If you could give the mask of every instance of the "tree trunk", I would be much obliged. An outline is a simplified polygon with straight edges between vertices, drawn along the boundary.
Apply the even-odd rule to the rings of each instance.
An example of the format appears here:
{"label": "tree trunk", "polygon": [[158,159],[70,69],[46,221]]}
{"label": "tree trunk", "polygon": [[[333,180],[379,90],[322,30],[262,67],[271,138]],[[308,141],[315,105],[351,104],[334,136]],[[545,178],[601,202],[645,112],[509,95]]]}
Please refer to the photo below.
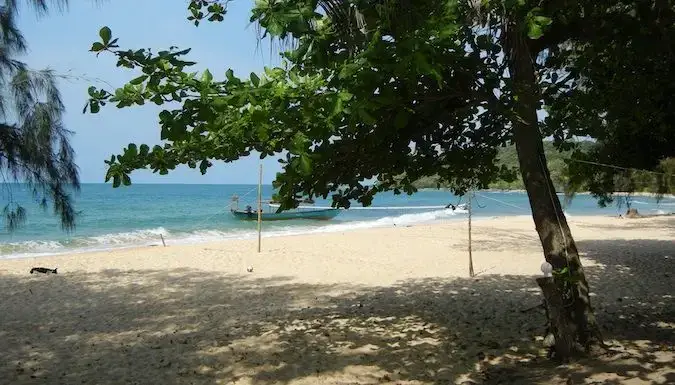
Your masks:
{"label": "tree trunk", "polygon": [[[508,62],[509,74],[514,84],[515,107],[516,117],[513,121],[514,139],[517,151],[522,178],[527,192],[535,225],[542,244],[546,259],[553,267],[555,272],[564,272],[555,276],[555,281],[558,288],[557,292],[564,297],[561,302],[564,306],[564,321],[568,325],[553,332],[566,341],[573,341],[581,347],[588,349],[593,342],[602,342],[591,306],[588,286],[579,257],[577,249],[550,176],[545,157],[542,136],[538,126],[537,111],[540,99],[535,75],[534,60],[522,28],[518,23],[510,23],[505,28],[504,48]],[[558,358],[567,359],[570,353],[556,347]],[[560,320],[549,319],[549,325],[560,325]]]}

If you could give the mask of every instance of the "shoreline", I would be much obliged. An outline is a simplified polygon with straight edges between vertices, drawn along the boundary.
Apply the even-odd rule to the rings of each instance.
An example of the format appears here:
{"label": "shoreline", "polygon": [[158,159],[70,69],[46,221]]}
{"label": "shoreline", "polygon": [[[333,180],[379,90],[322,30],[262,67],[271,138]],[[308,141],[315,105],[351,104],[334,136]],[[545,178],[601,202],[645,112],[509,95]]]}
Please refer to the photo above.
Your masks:
{"label": "shoreline", "polygon": [[[165,235],[164,240],[167,246],[163,246],[161,238],[155,241],[148,241],[148,244],[138,244],[118,245],[96,248],[78,248],[66,249],[60,252],[23,253],[0,255],[0,260],[33,259],[106,253],[129,250],[142,250],[159,248],[200,246],[233,242],[251,241],[257,238],[257,231],[252,233],[237,237],[218,239],[208,239],[193,241],[186,239],[172,239]],[[401,225],[391,224],[385,224],[368,227],[340,228],[322,231],[326,227],[306,228],[300,227],[296,230],[284,231],[272,231],[266,234],[263,227],[263,239],[274,239],[292,237],[312,236],[314,235],[357,232],[380,229],[389,229],[401,227],[413,227],[442,225],[446,223],[460,222],[467,223],[466,213],[462,213],[456,216],[448,217],[438,220],[433,220]],[[472,216],[472,222],[500,219],[532,219],[531,215],[519,214],[512,215],[476,215]],[[617,218],[617,215],[579,214],[571,215],[566,213],[566,218]],[[675,212],[670,213],[641,215],[637,218],[631,218],[630,220],[675,216]]]}
{"label": "shoreline", "polygon": [[[210,222],[176,218],[171,221],[153,220],[152,215],[147,227],[137,228],[137,224],[126,221],[99,230],[97,223],[88,222],[82,229],[70,235],[49,231],[29,236],[18,233],[16,238],[9,235],[0,244],[0,259],[37,258],[49,256],[101,252],[131,248],[155,247],[162,246],[161,235],[169,245],[196,245],[226,240],[251,239],[257,236],[254,227],[231,222],[228,218],[218,218]],[[467,214],[466,210],[457,211],[454,215],[446,213],[447,209],[439,209],[430,211],[408,212],[400,210],[374,215],[356,215],[351,212],[346,212],[336,220],[320,223],[307,221],[303,222],[263,224],[263,231],[266,238],[329,232],[355,231],[370,228],[381,228],[449,221],[464,221]],[[525,194],[519,190],[504,190],[513,193],[493,198],[489,192],[505,193],[499,190],[482,190],[487,201],[482,200],[480,192],[476,194],[479,209],[474,210],[474,219],[507,216],[529,215],[530,208]],[[579,196],[580,207],[575,203],[563,210],[569,216],[606,215],[610,217],[623,213],[621,209],[611,206],[605,209],[589,207],[596,204],[588,197]],[[634,204],[641,214],[672,214],[675,203],[667,198],[660,207],[651,200],[635,197]],[[429,195],[435,203],[443,193]],[[488,209],[482,209],[481,201]],[[519,205],[509,204],[512,200]],[[208,215],[209,220],[216,215]]]}
{"label": "shoreline", "polygon": [[[170,238],[164,238],[166,246],[159,240],[152,244],[142,245],[126,245],[92,250],[82,249],[73,249],[51,254],[21,255],[0,256],[0,268],[3,261],[40,260],[83,257],[106,255],[121,253],[140,253],[151,251],[177,249],[183,251],[188,251],[201,248],[209,248],[233,245],[249,244],[254,245],[257,240],[257,233],[241,238],[229,238],[217,240],[211,239],[193,242],[179,242],[173,243]],[[262,238],[263,249],[266,240],[275,241],[273,240],[291,241],[295,239],[311,238],[339,234],[344,235],[359,234],[366,235],[372,232],[401,229],[438,228],[449,226],[461,226],[466,227],[469,219],[465,216],[458,216],[439,220],[402,225],[385,225],[362,228],[352,228],[338,229],[331,231],[315,231],[291,233],[276,233],[266,235],[263,229]],[[674,213],[641,216],[636,218],[620,218],[614,215],[599,215],[595,214],[583,215],[566,215],[568,222],[580,222],[584,220],[599,221],[614,219],[633,221],[674,217]],[[495,221],[514,221],[534,224],[530,215],[510,215],[472,216],[472,223],[479,225],[484,222]],[[254,250],[253,245],[250,250]]]}
{"label": "shoreline", "polygon": [[[158,248],[199,246],[244,241],[251,241],[257,238],[257,232],[236,237],[219,239],[208,239],[196,241],[190,241],[186,239],[172,239],[165,235],[164,240],[167,246],[163,246],[161,238],[155,241],[148,241],[148,244],[138,244],[118,245],[96,248],[78,248],[66,249],[59,252],[21,253],[5,255],[0,255],[0,261],[22,259],[37,259],[53,257],[72,256],[87,254],[95,254],[129,250],[142,250]],[[467,222],[466,212],[454,216],[444,218],[440,220],[434,220],[401,225],[391,224],[385,224],[369,227],[339,228],[331,230],[321,231],[326,227],[308,228],[299,227],[296,231],[292,230],[286,232],[278,231],[272,231],[266,234],[263,226],[262,239],[270,239],[340,233],[348,233],[380,229],[388,229],[402,227],[412,227],[441,225],[447,222]],[[512,215],[476,215],[472,216],[472,222],[499,219],[531,219],[531,215],[519,214]],[[566,214],[567,218],[582,218],[586,217],[615,218],[615,215],[579,214],[572,215]],[[675,213],[659,214],[652,216],[664,216],[675,215]]]}

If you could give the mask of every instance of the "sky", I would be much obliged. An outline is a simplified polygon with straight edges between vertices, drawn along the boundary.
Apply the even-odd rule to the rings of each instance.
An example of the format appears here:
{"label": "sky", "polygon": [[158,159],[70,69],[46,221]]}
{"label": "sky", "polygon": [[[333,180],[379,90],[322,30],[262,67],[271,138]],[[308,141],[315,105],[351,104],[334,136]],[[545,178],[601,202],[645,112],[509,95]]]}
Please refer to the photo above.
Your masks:
{"label": "sky", "polygon": [[[208,69],[218,78],[223,78],[227,69],[232,68],[236,75],[248,77],[248,73],[262,71],[263,67],[279,65],[277,51],[270,52],[269,41],[258,43],[255,26],[249,23],[249,16],[253,0],[237,0],[230,2],[225,20],[220,23],[203,23],[198,27],[186,20],[188,0],[117,0],[113,1],[71,0],[69,8],[61,12],[55,10],[46,16],[38,17],[28,6],[22,9],[18,24],[28,43],[28,52],[22,59],[33,69],[50,68],[68,78],[60,80],[60,88],[67,112],[64,118],[66,127],[74,132],[72,140],[82,183],[103,183],[106,167],[103,161],[120,152],[130,143],[145,143],[151,146],[160,142],[158,116],[161,106],[149,105],[121,109],[108,105],[95,115],[81,113],[87,99],[87,88],[91,85],[108,89],[121,86],[135,77],[132,71],[116,67],[113,55],[96,55],[88,51],[94,41],[98,41],[98,31],[103,26],[110,27],[121,48],[152,48],[156,51],[173,46],[193,49],[187,59],[198,62],[193,71]],[[137,171],[132,174],[132,183],[161,183],[256,184],[258,179],[259,156],[253,156],[231,163],[214,162],[214,166],[203,177],[199,171],[183,167],[163,176],[147,171]],[[274,157],[263,160],[263,179],[265,184],[270,184],[281,167]]]}

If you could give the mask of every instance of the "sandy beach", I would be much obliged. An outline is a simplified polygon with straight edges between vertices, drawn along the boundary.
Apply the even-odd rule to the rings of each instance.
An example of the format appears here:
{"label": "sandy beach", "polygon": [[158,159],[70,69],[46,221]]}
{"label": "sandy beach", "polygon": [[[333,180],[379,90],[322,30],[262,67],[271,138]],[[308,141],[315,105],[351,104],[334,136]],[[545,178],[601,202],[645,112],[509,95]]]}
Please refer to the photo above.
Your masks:
{"label": "sandy beach", "polygon": [[[488,218],[473,222],[473,264],[478,277],[468,278],[467,221],[263,239],[263,253],[257,253],[255,240],[179,246],[137,248],[95,253],[0,261],[0,384],[406,384],[675,384],[675,216],[634,219],[574,216],[569,219],[591,286],[597,316],[610,350],[604,355],[560,367],[546,359],[541,342],[546,316],[536,306],[542,300],[536,282],[543,256],[531,217]],[[33,266],[58,267],[58,275],[28,274]]]}

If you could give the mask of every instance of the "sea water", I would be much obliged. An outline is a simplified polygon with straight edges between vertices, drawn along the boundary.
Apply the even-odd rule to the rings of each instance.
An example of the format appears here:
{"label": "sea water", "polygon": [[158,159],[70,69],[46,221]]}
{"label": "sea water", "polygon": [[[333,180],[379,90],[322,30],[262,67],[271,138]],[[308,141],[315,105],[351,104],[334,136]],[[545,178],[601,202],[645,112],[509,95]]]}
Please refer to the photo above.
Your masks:
{"label": "sea water", "polygon": [[[76,197],[76,208],[79,212],[76,229],[70,233],[63,232],[58,219],[49,210],[45,212],[34,203],[25,187],[18,185],[11,186],[12,197],[27,209],[27,223],[12,233],[5,231],[0,234],[0,258],[28,257],[161,244],[160,234],[167,244],[185,244],[224,240],[254,238],[256,233],[256,222],[236,220],[230,213],[233,195],[239,195],[239,209],[249,205],[256,208],[256,185],[211,185],[139,184],[113,189],[110,184],[84,184]],[[466,220],[467,211],[441,208],[448,204],[466,203],[466,198],[461,199],[444,190],[422,190],[411,196],[382,193],[375,197],[372,206],[379,209],[356,209],[344,210],[335,218],[329,221],[295,220],[263,223],[265,237],[308,233],[346,231],[365,228],[408,225],[435,221]],[[531,215],[526,193],[518,192],[495,192],[483,191],[476,193],[476,199],[472,204],[474,217]],[[577,195],[565,211],[567,216],[594,215],[615,215],[625,211],[625,206],[620,208],[614,205],[602,209],[590,195]],[[659,202],[649,197],[634,197],[632,203],[642,214],[661,214],[675,211],[675,199],[667,198]],[[273,192],[272,186],[265,185],[262,192],[263,199],[270,199]],[[315,199],[314,207],[330,206],[330,196],[328,200]],[[438,208],[414,209],[421,206],[442,206]],[[6,193],[2,201],[3,207],[7,202]]]}

